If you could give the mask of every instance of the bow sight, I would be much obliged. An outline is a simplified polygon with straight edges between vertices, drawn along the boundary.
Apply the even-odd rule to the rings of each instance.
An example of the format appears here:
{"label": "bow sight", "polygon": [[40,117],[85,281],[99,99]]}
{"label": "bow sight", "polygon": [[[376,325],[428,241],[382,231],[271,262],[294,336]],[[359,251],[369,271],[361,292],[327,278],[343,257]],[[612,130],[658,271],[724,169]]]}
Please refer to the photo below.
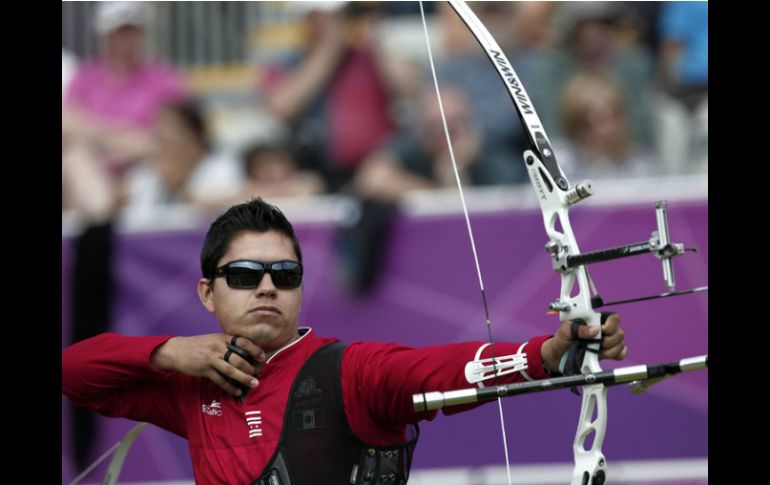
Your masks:
{"label": "bow sight", "polygon": [[[672,258],[683,254],[687,251],[697,252],[697,247],[685,248],[684,244],[671,242],[669,232],[667,217],[667,201],[658,201],[656,207],[657,230],[652,232],[649,240],[611,248],[576,254],[571,254],[569,246],[550,239],[545,248],[552,258],[553,270],[561,272],[569,272],[580,266],[649,253],[653,253],[662,263],[663,275],[667,291],[660,294],[610,302],[604,302],[589,276],[590,287],[593,294],[591,304],[594,309],[609,305],[614,305],[681,295],[708,290],[708,286],[699,287],[681,291],[675,291],[675,279]],[[567,201],[571,205],[592,195],[592,181],[586,180],[576,186],[566,194]],[[569,313],[571,304],[557,300],[549,305],[549,310]]]}

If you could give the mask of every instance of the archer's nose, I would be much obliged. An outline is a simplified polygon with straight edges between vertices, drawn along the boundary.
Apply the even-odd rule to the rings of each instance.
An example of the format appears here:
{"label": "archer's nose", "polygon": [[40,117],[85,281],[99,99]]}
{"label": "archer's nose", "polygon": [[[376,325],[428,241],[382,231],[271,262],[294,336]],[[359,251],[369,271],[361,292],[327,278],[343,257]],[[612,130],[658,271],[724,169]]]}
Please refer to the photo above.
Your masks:
{"label": "archer's nose", "polygon": [[256,289],[258,297],[267,297],[274,298],[277,294],[277,289],[274,284],[271,276],[269,273],[265,273],[259,285]]}

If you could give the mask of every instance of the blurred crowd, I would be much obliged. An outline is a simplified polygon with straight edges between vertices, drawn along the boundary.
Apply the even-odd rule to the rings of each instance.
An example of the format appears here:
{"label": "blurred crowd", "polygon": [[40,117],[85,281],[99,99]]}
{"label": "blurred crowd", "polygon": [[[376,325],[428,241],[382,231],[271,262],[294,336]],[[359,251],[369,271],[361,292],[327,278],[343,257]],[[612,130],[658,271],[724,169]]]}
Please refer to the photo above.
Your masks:
{"label": "blurred crowd", "polygon": [[[99,40],[99,55],[83,59],[62,48],[62,206],[93,224],[103,224],[124,209],[150,212],[162,205],[183,204],[214,211],[256,195],[267,199],[339,193],[394,202],[407,192],[453,185],[454,177],[425,47],[380,28],[383,22],[421,27],[417,2],[289,2],[285,7],[297,20],[283,30],[291,30],[294,41],[259,58],[252,67],[260,73],[253,88],[254,109],[267,114],[282,129],[255,134],[234,144],[213,133],[207,94],[190,89],[186,68],[148,54],[147,29],[156,6],[149,2],[102,2],[96,7],[91,26]],[[589,178],[659,176],[708,172],[708,2],[472,2],[471,6],[507,54],[532,99],[567,177]],[[504,185],[528,183],[521,156],[528,143],[508,94],[479,45],[449,6],[443,2],[426,4],[439,82],[455,155],[464,185]]]}

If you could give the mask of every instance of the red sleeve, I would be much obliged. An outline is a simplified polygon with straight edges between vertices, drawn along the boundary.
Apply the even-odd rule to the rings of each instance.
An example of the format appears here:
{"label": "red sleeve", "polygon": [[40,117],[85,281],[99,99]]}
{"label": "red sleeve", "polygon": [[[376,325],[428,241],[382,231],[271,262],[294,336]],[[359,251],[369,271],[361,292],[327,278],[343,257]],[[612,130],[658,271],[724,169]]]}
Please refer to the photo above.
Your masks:
{"label": "red sleeve", "polygon": [[[442,391],[475,387],[466,380],[464,370],[467,362],[474,360],[476,352],[485,342],[466,342],[416,349],[394,344],[366,343],[352,343],[345,349],[342,362],[342,380],[344,407],[353,431],[364,440],[376,440],[370,444],[382,444],[393,443],[403,432],[403,428],[406,424],[435,419],[437,411],[417,413],[412,408],[412,395],[419,392]],[[548,377],[543,368],[540,352],[543,342],[552,336],[548,335],[530,339],[522,352],[527,354],[528,367],[526,372],[533,379],[543,379]],[[517,353],[522,343],[494,343],[494,354],[498,357]],[[443,409],[444,414],[449,415],[478,407],[482,403]],[[500,378],[501,383],[519,382],[525,380],[521,373],[517,372]],[[492,346],[486,346],[480,358],[492,357]],[[493,377],[484,384],[495,382]],[[378,425],[372,425],[373,419]]]}
{"label": "red sleeve", "polygon": [[181,387],[182,382],[189,380],[180,374],[153,370],[149,364],[151,352],[173,336],[153,336],[133,337],[104,333],[72,345],[62,351],[62,391],[74,404],[87,407],[107,417],[122,417],[138,421],[149,422],[181,436],[186,437],[183,415],[177,403],[185,397]]}

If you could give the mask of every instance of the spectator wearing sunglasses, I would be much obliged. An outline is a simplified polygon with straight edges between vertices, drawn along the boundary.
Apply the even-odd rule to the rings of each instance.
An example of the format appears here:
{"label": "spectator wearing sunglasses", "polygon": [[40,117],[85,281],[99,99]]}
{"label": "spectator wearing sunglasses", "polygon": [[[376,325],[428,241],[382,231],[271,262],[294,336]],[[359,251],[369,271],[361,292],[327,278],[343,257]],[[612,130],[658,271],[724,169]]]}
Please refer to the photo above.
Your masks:
{"label": "spectator wearing sunglasses", "polygon": [[[215,314],[222,332],[191,337],[99,335],[64,349],[62,356],[63,393],[75,404],[87,406],[104,415],[148,422],[188,439],[196,483],[304,484],[360,482],[366,477],[386,475],[392,482],[407,481],[420,420],[433,420],[438,411],[414,412],[411,395],[420,392],[470,387],[463,370],[467,361],[492,356],[491,346],[481,342],[456,343],[417,349],[391,343],[359,342],[345,344],[298,325],[302,299],[302,253],[291,224],[277,208],[259,199],[231,207],[210,226],[201,254],[201,276],[196,290],[205,309]],[[525,343],[494,343],[495,356],[521,354],[527,369],[500,378],[501,383],[548,378],[548,369],[558,369],[561,357],[571,344],[570,322],[564,322],[556,334],[534,337]],[[627,353],[617,315],[611,315],[604,324],[603,357],[621,360]],[[581,338],[591,339],[596,334],[583,325],[578,331]],[[450,414],[476,407],[470,405],[443,411]]]}

